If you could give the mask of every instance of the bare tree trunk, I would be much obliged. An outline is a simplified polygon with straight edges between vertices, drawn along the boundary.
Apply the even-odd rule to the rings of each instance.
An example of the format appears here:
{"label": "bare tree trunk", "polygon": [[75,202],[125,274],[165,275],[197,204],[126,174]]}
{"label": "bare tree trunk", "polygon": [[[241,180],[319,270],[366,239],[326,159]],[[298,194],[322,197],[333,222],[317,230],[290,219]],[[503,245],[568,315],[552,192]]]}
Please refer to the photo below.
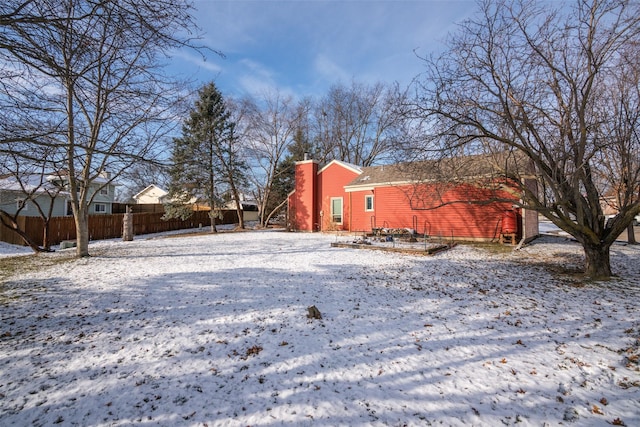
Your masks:
{"label": "bare tree trunk", "polygon": [[266,228],[270,217],[267,213],[267,208],[271,191],[270,192],[270,188],[273,184],[273,180],[265,185],[264,192],[260,205],[259,210],[260,208],[260,227]]}
{"label": "bare tree trunk", "polygon": [[607,279],[611,277],[610,254],[610,245],[597,245],[593,246],[583,243],[583,246],[585,254],[585,275],[591,279],[597,280],[600,279]]}
{"label": "bare tree trunk", "polygon": [[237,188],[234,181],[232,175],[229,178],[231,184],[231,188],[233,196],[236,202],[236,210],[238,218],[238,226],[241,230],[245,228],[242,207],[240,199],[240,193]]}
{"label": "bare tree trunk", "polygon": [[238,202],[236,205],[236,210],[238,218],[238,228],[240,229],[244,229],[245,227],[243,213],[243,211],[241,207],[241,204]]}
{"label": "bare tree trunk", "polygon": [[266,228],[267,227],[269,222],[273,215],[279,211],[288,201],[288,199],[286,199],[283,201],[270,212],[267,216],[262,226]]}
{"label": "bare tree trunk", "polygon": [[45,251],[50,251],[51,244],[50,241],[49,233],[50,225],[50,216],[49,218],[45,218],[43,222],[43,245],[42,245]]}
{"label": "bare tree trunk", "polygon": [[628,243],[633,244],[637,244],[637,242],[635,236],[635,231],[634,227],[633,222],[628,225],[627,229]]}
{"label": "bare tree trunk", "polygon": [[87,208],[80,209],[76,213],[75,223],[76,225],[76,255],[79,257],[86,257],[90,256],[88,248],[89,239],[88,224],[88,213]]}
{"label": "bare tree trunk", "polygon": [[53,193],[47,192],[50,198],[49,203],[48,209],[46,215],[40,207],[40,205],[36,204],[41,217],[43,220],[43,248],[47,251],[51,251],[50,232],[50,227],[51,219],[53,215],[53,210],[55,199],[59,193],[59,190]]}
{"label": "bare tree trunk", "polygon": [[217,233],[216,222],[218,215],[215,211],[214,207],[211,207],[211,210],[209,211],[210,223],[210,231],[213,233]]}

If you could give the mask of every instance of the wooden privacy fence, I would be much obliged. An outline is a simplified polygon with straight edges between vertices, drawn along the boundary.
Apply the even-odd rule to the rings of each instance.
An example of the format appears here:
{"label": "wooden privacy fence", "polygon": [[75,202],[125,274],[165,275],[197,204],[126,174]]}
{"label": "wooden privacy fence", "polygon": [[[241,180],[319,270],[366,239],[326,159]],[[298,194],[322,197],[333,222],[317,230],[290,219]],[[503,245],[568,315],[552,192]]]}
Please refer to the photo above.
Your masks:
{"label": "wooden privacy fence", "polygon": [[[193,228],[209,226],[210,220],[207,211],[196,211],[186,220],[176,219],[162,220],[163,213],[132,213],[133,221],[134,235],[138,235]],[[123,214],[116,214],[112,215],[93,215],[89,217],[89,240],[98,240],[122,237],[123,229]],[[56,245],[63,241],[76,239],[75,223],[73,217],[56,217],[50,219],[49,228],[49,240],[51,245]],[[18,223],[30,238],[39,245],[43,245],[43,220],[38,217],[18,217]],[[23,245],[24,241],[18,234],[0,223],[0,240],[12,244]],[[217,219],[215,224],[233,224],[238,222],[236,210],[223,210],[223,219]]]}

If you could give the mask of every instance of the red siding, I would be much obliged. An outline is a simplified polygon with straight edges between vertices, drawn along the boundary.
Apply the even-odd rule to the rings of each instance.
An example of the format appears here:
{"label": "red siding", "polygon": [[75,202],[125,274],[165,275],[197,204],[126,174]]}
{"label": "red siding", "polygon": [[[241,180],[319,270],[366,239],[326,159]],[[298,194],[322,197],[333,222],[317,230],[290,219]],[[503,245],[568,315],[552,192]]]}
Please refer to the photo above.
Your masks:
{"label": "red siding", "polygon": [[[349,196],[351,203],[351,231],[359,231],[368,232],[375,227],[382,227],[382,225],[377,223],[378,218],[376,217],[379,205],[377,193],[373,190],[365,190],[367,191],[350,192]],[[374,211],[365,211],[365,197],[370,195],[374,196],[373,205],[374,203]]]}
{"label": "red siding", "polygon": [[[337,162],[332,162],[318,174],[318,195],[317,204],[322,212],[321,221],[321,231],[340,230],[350,230],[350,219],[351,213],[349,203],[349,194],[344,189],[345,186],[356,178],[360,174],[355,171]],[[342,198],[343,213],[342,218],[342,223],[333,223],[331,216],[331,198]]]}
{"label": "red siding", "polygon": [[304,231],[316,231],[318,228],[318,212],[315,208],[315,204],[317,189],[317,175],[318,163],[314,161],[304,161],[296,164],[295,175],[295,191],[289,199],[289,215],[291,227],[295,230]]}
{"label": "red siding", "polygon": [[[504,212],[512,209],[512,202],[490,202],[497,197],[514,200],[514,196],[506,192],[498,192],[482,189],[469,184],[449,185],[440,184],[392,186],[378,186],[374,189],[346,192],[344,187],[355,179],[359,174],[357,170],[341,162],[334,161],[318,172],[318,165],[314,160],[296,163],[296,188],[289,199],[289,218],[293,230],[310,231],[323,231],[340,230],[356,232],[369,232],[374,228],[410,228],[421,234],[446,238],[484,240],[499,239]],[[331,198],[342,198],[343,213],[341,224],[331,220]],[[531,235],[537,228],[537,222],[530,221],[526,230],[522,229],[522,217],[518,216],[518,234]],[[366,195],[373,195],[374,211],[365,211],[365,199]]]}
{"label": "red siding", "polygon": [[[421,190],[426,194],[435,194],[440,192],[444,205],[431,209],[441,204],[440,199],[427,200],[425,196],[411,200],[416,189],[412,186],[394,187],[378,187],[373,191],[360,191],[352,193],[353,220],[351,225],[353,231],[370,231],[372,227],[405,228],[415,229],[418,233],[449,238],[476,239],[498,239],[501,228],[501,223],[504,211],[511,209],[512,203],[470,203],[489,199],[496,196],[493,192],[479,189],[469,185],[461,185],[445,190],[432,186],[422,186]],[[367,194],[374,194],[374,212],[365,212],[364,199]],[[501,193],[500,197],[508,197],[507,193]]]}

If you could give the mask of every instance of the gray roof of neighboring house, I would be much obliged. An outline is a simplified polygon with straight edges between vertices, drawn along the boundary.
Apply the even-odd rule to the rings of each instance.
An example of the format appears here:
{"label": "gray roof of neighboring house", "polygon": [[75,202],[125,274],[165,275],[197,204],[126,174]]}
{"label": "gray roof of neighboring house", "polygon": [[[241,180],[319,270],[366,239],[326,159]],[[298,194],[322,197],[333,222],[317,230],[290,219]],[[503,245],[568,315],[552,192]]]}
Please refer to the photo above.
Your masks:
{"label": "gray roof of neighboring house", "polygon": [[[47,174],[42,174],[36,173],[20,175],[19,179],[13,174],[9,174],[0,176],[0,191],[7,191],[25,194],[37,194],[54,193],[62,195],[69,194],[64,187],[68,179],[68,173],[64,171]],[[102,176],[97,176],[92,180],[92,184],[101,185],[109,183],[109,179]],[[112,181],[109,185],[116,186]]]}
{"label": "gray roof of neighboring house", "polygon": [[21,176],[19,181],[14,175],[0,177],[0,190],[24,193],[44,193],[48,191],[63,193],[58,186],[54,185],[49,176],[44,176],[41,174],[27,174],[22,176]]}
{"label": "gray roof of neighboring house", "polygon": [[[102,172],[90,179],[91,184],[104,184],[109,183],[110,185],[117,186],[115,183],[111,182],[111,174],[108,172]],[[46,177],[47,181],[54,181],[67,182],[68,180],[69,174],[67,170],[61,170],[50,174]]]}

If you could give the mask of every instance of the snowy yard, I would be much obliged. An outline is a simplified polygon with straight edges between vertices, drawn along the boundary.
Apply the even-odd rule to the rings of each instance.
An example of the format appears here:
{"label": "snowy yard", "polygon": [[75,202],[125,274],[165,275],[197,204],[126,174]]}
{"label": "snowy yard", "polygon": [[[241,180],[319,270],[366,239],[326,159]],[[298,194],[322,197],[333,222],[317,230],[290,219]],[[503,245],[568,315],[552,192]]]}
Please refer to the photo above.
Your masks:
{"label": "snowy yard", "polygon": [[[640,247],[617,244],[612,249],[612,266],[620,277],[604,283],[587,283],[572,273],[581,263],[580,247],[560,237],[545,237],[516,253],[462,245],[431,257],[330,247],[336,236],[275,232],[250,232],[148,239],[143,236],[132,242],[108,241],[91,244],[92,258],[75,260],[68,251],[19,258],[18,266],[38,264],[39,268],[0,274],[0,425],[68,426],[175,425],[219,426],[333,425],[474,425],[479,426],[640,425]],[[307,319],[307,306],[316,305],[324,319]]]}

